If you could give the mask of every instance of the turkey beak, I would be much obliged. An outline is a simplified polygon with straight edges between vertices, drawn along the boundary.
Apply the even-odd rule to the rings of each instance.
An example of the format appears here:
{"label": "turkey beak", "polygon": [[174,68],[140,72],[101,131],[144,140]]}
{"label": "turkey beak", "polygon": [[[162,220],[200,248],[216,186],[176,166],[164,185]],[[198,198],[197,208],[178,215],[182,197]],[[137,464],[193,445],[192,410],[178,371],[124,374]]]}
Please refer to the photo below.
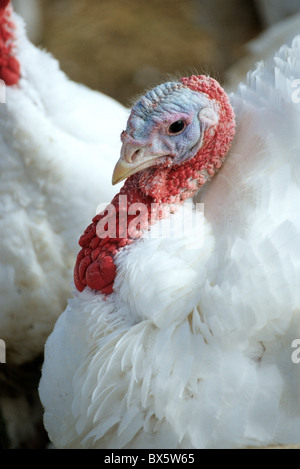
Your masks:
{"label": "turkey beak", "polygon": [[139,146],[129,143],[123,143],[121,150],[121,156],[114,169],[112,180],[112,184],[114,185],[145,168],[152,166],[159,157],[158,155],[151,154],[146,147]]}

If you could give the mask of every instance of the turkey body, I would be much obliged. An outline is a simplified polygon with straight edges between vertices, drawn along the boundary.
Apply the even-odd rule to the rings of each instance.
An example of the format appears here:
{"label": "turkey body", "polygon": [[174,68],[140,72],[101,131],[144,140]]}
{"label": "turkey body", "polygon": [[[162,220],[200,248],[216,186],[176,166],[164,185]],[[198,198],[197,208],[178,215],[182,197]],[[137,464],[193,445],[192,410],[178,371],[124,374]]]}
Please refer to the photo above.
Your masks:
{"label": "turkey body", "polygon": [[276,23],[270,26],[256,38],[250,41],[246,46],[246,56],[228,69],[227,72],[227,80],[226,89],[235,91],[240,82],[244,81],[248,71],[253,69],[258,62],[261,61],[273,63],[274,53],[280,48],[282,44],[290,44],[294,37],[298,35],[300,31],[300,13],[295,14]]}
{"label": "turkey body", "polygon": [[[163,220],[151,228],[152,237],[146,235],[116,255],[117,273],[112,294],[106,297],[88,288],[73,295],[46,343],[45,358],[39,392],[45,410],[44,422],[50,438],[57,448],[231,448],[299,443],[300,425],[300,367],[292,361],[293,341],[300,337],[300,216],[300,147],[299,126],[300,112],[295,85],[299,73],[300,37],[290,46],[282,47],[271,64],[259,64],[257,68],[230,98],[236,117],[236,135],[227,159],[216,176],[204,185],[200,197],[205,213],[189,210],[188,218],[182,218],[187,202],[172,217],[172,225],[166,236],[159,235],[169,221]],[[185,233],[177,236],[185,219]],[[201,223],[195,228],[195,216]]]}
{"label": "turkey body", "polygon": [[26,38],[22,20],[15,14],[13,19],[16,26],[17,58],[21,66],[21,78],[18,85],[6,87],[5,103],[0,104],[1,180],[0,199],[0,228],[1,232],[0,255],[1,298],[0,319],[1,338],[6,341],[7,363],[20,364],[35,358],[43,349],[44,343],[65,303],[71,289],[72,271],[77,249],[77,242],[83,222],[87,222],[96,212],[97,205],[110,200],[113,190],[110,180],[116,153],[119,148],[119,127],[127,119],[127,112],[124,107],[112,99],[69,80],[59,68],[58,62],[47,53],[33,46]]}
{"label": "turkey body", "polygon": [[[122,105],[103,94],[71,81],[60,69],[58,61],[45,51],[34,46],[27,38],[23,20],[8,9],[3,15],[4,6],[1,2],[1,22],[9,21],[8,31],[14,33],[10,41],[13,45],[12,51],[20,66],[20,78],[12,87],[0,82],[1,101],[0,106],[0,146],[1,150],[0,167],[0,337],[5,343],[6,363],[0,366],[0,438],[8,448],[30,447],[40,443],[42,413],[37,391],[45,341],[52,330],[57,318],[66,305],[71,292],[72,273],[77,251],[77,242],[83,226],[97,212],[97,206],[110,200],[114,190],[110,181],[115,159],[119,151],[120,128],[126,121],[128,112]],[[5,56],[2,48],[0,54],[1,64]]]}

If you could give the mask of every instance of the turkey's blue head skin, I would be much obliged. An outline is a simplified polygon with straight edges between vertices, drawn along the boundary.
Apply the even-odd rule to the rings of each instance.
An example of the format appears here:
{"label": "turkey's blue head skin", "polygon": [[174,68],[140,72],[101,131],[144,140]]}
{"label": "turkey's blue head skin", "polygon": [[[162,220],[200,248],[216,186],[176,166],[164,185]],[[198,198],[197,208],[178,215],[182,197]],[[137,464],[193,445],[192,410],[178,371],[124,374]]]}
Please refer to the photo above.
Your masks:
{"label": "turkey's blue head skin", "polygon": [[[150,224],[153,202],[163,208],[167,204],[171,206],[178,206],[188,198],[193,197],[197,190],[221,167],[233,139],[235,126],[234,114],[226,94],[214,79],[200,75],[182,78],[179,83],[169,82],[155,88],[138,101],[132,110],[126,129],[122,134],[122,146],[121,157],[115,168],[113,182],[128,178],[118,194],[114,197],[112,204],[117,215],[116,223],[119,228],[124,222],[124,212],[126,212],[125,223],[117,238],[108,236],[103,239],[97,236],[97,227],[105,215],[105,211],[97,215],[80,240],[81,250],[78,255],[74,273],[75,285],[80,292],[87,286],[107,294],[112,293],[116,269],[114,258],[124,247],[131,244]],[[139,219],[140,230],[131,231],[132,204],[142,204],[147,209]],[[167,212],[162,210],[162,218]]]}
{"label": "turkey's blue head skin", "polygon": [[218,113],[217,104],[213,101],[208,99],[205,95],[190,89],[179,82],[168,82],[158,86],[143,96],[133,107],[127,123],[126,131],[121,134],[122,145],[120,162],[122,162],[123,179],[136,168],[137,172],[150,166],[165,165],[179,165],[195,156],[202,144],[205,130],[211,126],[215,126],[218,122]]}

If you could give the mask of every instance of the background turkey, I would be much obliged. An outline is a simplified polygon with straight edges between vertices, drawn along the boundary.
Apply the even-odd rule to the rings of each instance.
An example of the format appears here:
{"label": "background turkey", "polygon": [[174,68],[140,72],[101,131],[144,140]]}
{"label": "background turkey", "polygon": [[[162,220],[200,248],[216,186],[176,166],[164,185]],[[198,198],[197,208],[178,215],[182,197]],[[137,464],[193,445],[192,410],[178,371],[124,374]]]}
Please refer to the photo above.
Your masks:
{"label": "background turkey", "polygon": [[88,221],[87,210],[92,215],[96,213],[97,205],[110,199],[113,190],[110,179],[114,163],[114,156],[119,147],[120,125],[126,121],[127,111],[123,106],[105,95],[69,80],[59,68],[58,62],[46,52],[37,48],[26,38],[23,21],[16,15],[12,15],[7,1],[2,0],[0,24],[2,41],[0,51],[0,77],[5,83],[5,102],[0,105],[1,182],[0,189],[0,277],[1,281],[0,334],[6,345],[6,364],[0,367],[0,394],[1,414],[12,445],[17,446],[25,440],[34,440],[35,429],[34,409],[39,416],[41,411],[36,391],[45,341],[70,294],[73,265],[76,258],[76,246],[83,222]]}

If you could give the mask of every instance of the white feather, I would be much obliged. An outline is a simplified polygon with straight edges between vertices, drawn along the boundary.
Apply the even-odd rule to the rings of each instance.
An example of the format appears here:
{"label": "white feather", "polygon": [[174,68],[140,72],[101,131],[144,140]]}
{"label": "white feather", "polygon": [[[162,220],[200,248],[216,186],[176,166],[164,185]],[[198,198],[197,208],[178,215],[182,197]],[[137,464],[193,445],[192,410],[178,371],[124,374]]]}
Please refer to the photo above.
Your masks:
{"label": "white feather", "polygon": [[[300,146],[299,127],[300,107],[292,101],[292,80],[300,74],[299,64],[300,38],[296,38],[291,48],[283,47],[278,53],[273,64],[260,65],[249,77],[248,83],[231,96],[237,119],[237,132],[230,154],[217,176],[209,183],[202,195],[204,206],[203,229],[190,222],[182,237],[176,237],[177,229],[182,223],[184,206],[175,214],[173,228],[169,237],[145,237],[121,252],[116,259],[118,267],[114,293],[105,299],[89,290],[75,294],[47,342],[40,393],[45,410],[44,422],[51,439],[57,447],[96,448],[232,448],[285,443],[299,443],[300,427],[299,385],[300,367],[291,361],[292,341],[300,336],[300,219],[299,215],[300,195],[298,154]],[[72,337],[78,333],[80,337],[75,351]],[[153,227],[153,236],[162,228],[159,224]],[[195,211],[189,216],[195,219]]]}
{"label": "white feather", "polygon": [[109,202],[115,190],[110,181],[112,170],[119,153],[120,131],[126,122],[128,111],[113,99],[69,80],[59,68],[58,62],[47,53],[33,46],[25,36],[23,21],[15,14],[12,19],[16,23],[17,57],[21,65],[21,79],[18,85],[6,88],[6,104],[0,104],[1,185],[0,192],[0,262],[1,290],[0,324],[1,338],[6,341],[8,363],[20,364],[33,359],[42,352],[45,341],[71,293],[72,274],[77,252],[78,240],[84,225],[90,222],[100,202]]}

